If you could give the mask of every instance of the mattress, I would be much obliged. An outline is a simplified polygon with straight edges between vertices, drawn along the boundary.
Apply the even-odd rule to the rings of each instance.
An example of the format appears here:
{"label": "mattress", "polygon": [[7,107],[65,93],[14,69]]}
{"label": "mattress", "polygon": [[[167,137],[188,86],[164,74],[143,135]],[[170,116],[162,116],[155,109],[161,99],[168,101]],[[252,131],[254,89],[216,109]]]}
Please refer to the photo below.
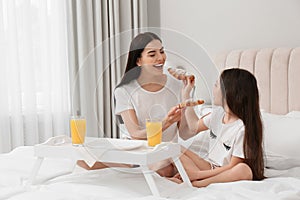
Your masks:
{"label": "mattress", "polygon": [[28,177],[36,160],[32,146],[19,147],[9,153],[0,155],[0,199],[20,200],[51,199],[51,200],[66,199],[74,200],[79,199],[190,199],[256,199],[300,199],[300,167],[296,167],[285,170],[267,170],[266,172],[269,178],[262,181],[240,181],[228,183],[220,183],[212,184],[204,188],[190,188],[183,184],[177,184],[155,174],[154,178],[159,190],[161,197],[154,197],[151,192],[142,173],[138,169],[132,169],[112,168],[88,171],[76,166],[72,174],[71,171],[72,161],[68,159],[62,159],[46,158],[41,168],[35,185],[26,185]]}

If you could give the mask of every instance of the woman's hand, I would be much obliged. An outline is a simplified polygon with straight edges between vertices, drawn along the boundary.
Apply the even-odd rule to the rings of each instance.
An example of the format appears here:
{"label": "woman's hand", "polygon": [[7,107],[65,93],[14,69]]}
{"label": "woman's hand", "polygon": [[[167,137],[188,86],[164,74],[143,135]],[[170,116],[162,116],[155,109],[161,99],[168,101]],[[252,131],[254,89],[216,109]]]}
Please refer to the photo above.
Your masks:
{"label": "woman's hand", "polygon": [[165,118],[163,120],[163,130],[167,129],[170,126],[174,123],[178,122],[179,120],[180,122],[181,116],[181,109],[177,106],[173,107],[172,107]]}
{"label": "woman's hand", "polygon": [[184,85],[182,89],[182,98],[184,101],[188,99],[190,99],[190,94],[192,90],[193,89],[195,84],[195,80],[191,79],[193,80],[189,79],[185,79],[187,80],[183,80]]}

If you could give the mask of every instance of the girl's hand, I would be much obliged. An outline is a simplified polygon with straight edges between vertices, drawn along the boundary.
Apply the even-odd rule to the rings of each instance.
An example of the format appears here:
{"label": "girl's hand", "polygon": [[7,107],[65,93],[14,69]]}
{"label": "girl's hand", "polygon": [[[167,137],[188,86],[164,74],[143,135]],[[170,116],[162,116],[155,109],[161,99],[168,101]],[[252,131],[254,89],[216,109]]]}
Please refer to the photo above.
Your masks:
{"label": "girl's hand", "polygon": [[[194,174],[190,172],[188,173],[187,171],[188,178],[189,176],[190,181],[193,181],[198,180],[195,175],[196,174]],[[175,178],[183,182],[183,180],[180,174],[178,172],[175,176],[174,174],[174,178]]]}
{"label": "girl's hand", "polygon": [[165,118],[164,117],[163,124],[163,130],[164,130],[174,123],[180,121],[181,117],[181,108],[180,110],[178,106],[174,106],[176,107],[172,107]]}
{"label": "girl's hand", "polygon": [[195,84],[195,80],[187,79],[185,80],[183,80],[184,85],[182,89],[182,96],[183,100],[191,99],[190,98],[190,94],[192,90],[193,89]]}
{"label": "girl's hand", "polygon": [[183,181],[180,174],[178,173],[177,172],[174,176],[174,178],[175,178],[181,181],[182,183]]}
{"label": "girl's hand", "polygon": [[177,174],[170,178],[166,178],[169,180],[179,184],[183,182],[178,172]]}

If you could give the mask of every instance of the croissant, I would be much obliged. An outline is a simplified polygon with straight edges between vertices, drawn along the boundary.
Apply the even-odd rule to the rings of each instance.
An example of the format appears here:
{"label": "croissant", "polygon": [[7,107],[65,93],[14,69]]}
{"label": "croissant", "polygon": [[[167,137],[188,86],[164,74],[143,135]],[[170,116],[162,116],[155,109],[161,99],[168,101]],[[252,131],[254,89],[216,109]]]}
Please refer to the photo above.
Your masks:
{"label": "croissant", "polygon": [[168,72],[175,77],[175,78],[179,80],[183,80],[190,79],[192,82],[195,78],[195,76],[187,73],[187,72],[182,69],[178,69],[168,68]]}
{"label": "croissant", "polygon": [[179,105],[178,103],[178,106],[180,109],[188,106],[193,106],[200,105],[204,103],[204,100],[199,100],[191,101],[193,100],[188,100],[188,101],[180,103]]}

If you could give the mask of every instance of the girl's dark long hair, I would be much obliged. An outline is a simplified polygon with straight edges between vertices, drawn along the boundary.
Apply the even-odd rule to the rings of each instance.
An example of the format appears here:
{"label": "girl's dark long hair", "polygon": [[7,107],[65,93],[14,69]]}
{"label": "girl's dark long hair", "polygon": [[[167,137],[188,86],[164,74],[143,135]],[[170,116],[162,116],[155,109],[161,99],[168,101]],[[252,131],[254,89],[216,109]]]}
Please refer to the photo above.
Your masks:
{"label": "girl's dark long hair", "polygon": [[137,63],[138,58],[140,58],[142,53],[144,49],[150,42],[154,40],[158,40],[162,42],[160,38],[155,34],[151,32],[144,32],[146,33],[141,33],[139,34],[132,40],[129,51],[127,61],[125,72],[120,82],[116,87],[116,88],[128,83],[133,80],[138,78],[141,72],[141,67],[138,67],[136,63]]}
{"label": "girl's dark long hair", "polygon": [[253,175],[253,180],[261,180],[264,178],[264,174],[263,141],[263,132],[261,116],[260,112],[259,99],[259,93],[256,79],[253,74],[243,69],[233,68],[231,69],[227,69],[223,71],[220,77],[220,81],[223,98],[225,98],[229,109],[243,121],[245,128],[245,134],[243,147],[245,158],[245,163],[251,168]]}

